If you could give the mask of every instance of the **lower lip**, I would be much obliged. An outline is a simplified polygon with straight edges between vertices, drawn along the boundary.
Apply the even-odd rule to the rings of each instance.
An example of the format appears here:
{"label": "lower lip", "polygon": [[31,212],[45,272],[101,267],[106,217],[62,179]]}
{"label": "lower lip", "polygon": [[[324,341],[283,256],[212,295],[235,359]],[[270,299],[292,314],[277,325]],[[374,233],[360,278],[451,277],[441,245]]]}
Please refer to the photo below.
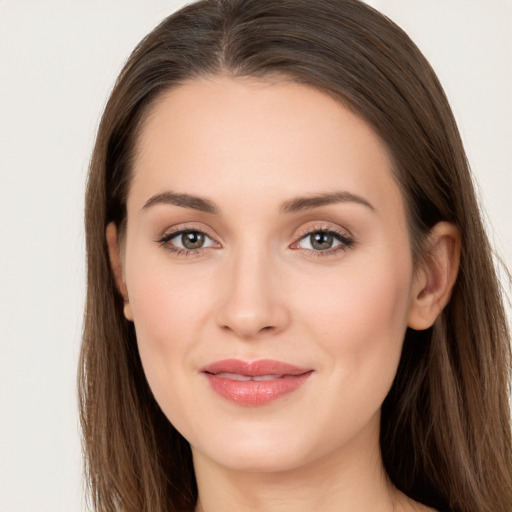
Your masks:
{"label": "lower lip", "polygon": [[221,377],[211,374],[205,373],[213,390],[224,398],[239,405],[248,406],[260,406],[271,402],[300,388],[310,376],[312,371],[299,375],[291,376],[286,376],[266,381],[239,381]]}

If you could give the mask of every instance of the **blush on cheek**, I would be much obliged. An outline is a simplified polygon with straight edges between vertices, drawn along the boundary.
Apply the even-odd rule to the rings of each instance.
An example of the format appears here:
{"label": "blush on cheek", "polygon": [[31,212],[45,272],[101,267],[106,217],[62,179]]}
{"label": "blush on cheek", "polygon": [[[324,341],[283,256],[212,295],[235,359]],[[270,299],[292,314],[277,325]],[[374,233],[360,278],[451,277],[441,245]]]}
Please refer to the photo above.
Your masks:
{"label": "blush on cheek", "polygon": [[195,286],[194,279],[184,280],[175,276],[172,272],[157,272],[154,267],[147,272],[140,272],[131,280],[130,299],[139,349],[145,368],[155,370],[161,378],[166,378],[170,366],[182,363],[186,350],[192,350],[199,341],[198,331],[205,315],[204,305],[207,301],[204,296],[205,288]]}

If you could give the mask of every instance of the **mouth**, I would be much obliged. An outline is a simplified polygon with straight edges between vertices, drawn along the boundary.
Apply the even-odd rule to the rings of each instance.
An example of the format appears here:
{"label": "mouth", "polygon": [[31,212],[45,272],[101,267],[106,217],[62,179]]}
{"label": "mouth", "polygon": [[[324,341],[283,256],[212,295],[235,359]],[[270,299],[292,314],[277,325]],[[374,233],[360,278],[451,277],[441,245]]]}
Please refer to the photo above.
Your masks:
{"label": "mouth", "polygon": [[220,372],[222,373],[212,374],[219,378],[223,378],[245,382],[248,381],[254,381],[258,382],[267,381],[288,377],[285,375],[266,375],[250,376],[232,373]]}
{"label": "mouth", "polygon": [[248,406],[260,406],[278,399],[299,389],[313,373],[313,369],[299,367],[278,361],[270,360],[260,360],[252,362],[246,362],[233,359],[216,362],[205,367],[200,370],[208,379],[211,389],[225,399],[239,405]]}

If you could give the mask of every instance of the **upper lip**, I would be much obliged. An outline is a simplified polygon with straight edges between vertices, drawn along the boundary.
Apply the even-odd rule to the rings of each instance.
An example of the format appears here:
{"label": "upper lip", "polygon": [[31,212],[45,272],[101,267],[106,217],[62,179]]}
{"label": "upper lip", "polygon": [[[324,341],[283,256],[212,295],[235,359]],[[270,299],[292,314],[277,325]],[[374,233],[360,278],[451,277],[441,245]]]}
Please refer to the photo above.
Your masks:
{"label": "upper lip", "polygon": [[250,362],[234,359],[227,359],[214,362],[201,368],[201,372],[205,373],[214,374],[226,373],[242,375],[252,377],[268,375],[288,375],[295,376],[305,374],[313,369],[300,367],[287,363],[275,360],[263,359]]}

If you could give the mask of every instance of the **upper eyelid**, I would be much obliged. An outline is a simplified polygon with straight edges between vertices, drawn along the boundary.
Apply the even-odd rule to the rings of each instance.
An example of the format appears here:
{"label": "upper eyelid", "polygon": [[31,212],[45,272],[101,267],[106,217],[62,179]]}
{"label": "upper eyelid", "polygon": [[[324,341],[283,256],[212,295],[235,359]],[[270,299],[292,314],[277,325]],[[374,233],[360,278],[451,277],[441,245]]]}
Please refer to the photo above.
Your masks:
{"label": "upper eyelid", "polygon": [[299,239],[309,235],[316,232],[330,232],[349,238],[353,239],[354,237],[350,231],[346,228],[340,226],[336,226],[325,224],[315,224],[305,228],[301,228],[295,236]]}
{"label": "upper eyelid", "polygon": [[200,226],[193,224],[192,225],[186,224],[179,224],[168,228],[161,232],[161,235],[158,236],[159,240],[166,238],[171,238],[180,234],[187,232],[199,232],[220,243],[219,237],[213,234],[213,230],[208,227]]}

